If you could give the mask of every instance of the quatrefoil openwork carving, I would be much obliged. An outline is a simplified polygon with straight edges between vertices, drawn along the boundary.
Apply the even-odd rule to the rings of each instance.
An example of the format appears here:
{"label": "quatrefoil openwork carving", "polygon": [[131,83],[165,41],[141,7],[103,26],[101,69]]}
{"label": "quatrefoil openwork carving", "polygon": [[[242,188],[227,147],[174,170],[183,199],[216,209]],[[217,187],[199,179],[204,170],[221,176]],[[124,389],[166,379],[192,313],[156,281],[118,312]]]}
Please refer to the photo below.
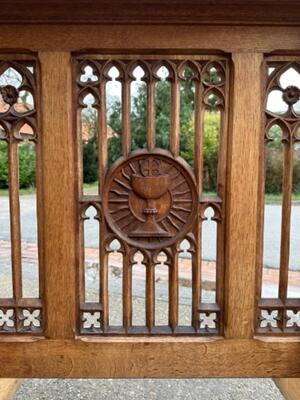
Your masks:
{"label": "quatrefoil openwork carving", "polygon": [[104,188],[104,203],[103,208],[106,221],[113,232],[128,243],[134,246],[152,249],[168,246],[174,243],[189,231],[196,219],[197,211],[197,192],[195,183],[189,167],[183,160],[173,158],[169,153],[160,150],[152,152],[141,151],[130,157],[117,163],[108,174]]}

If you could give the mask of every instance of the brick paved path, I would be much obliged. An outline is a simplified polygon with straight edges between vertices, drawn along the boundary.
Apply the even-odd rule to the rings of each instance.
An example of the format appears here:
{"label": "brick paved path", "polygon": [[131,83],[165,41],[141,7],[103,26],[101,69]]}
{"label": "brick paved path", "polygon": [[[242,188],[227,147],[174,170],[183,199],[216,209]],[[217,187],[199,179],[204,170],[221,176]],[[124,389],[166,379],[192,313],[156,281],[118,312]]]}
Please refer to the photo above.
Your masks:
{"label": "brick paved path", "polygon": [[[37,247],[36,243],[22,242],[22,258],[24,263],[35,264],[37,263]],[[203,261],[202,266],[202,278],[204,282],[215,282],[215,262],[211,261]],[[186,258],[179,258],[179,278],[186,281],[191,280],[191,260]],[[266,285],[275,286],[278,281],[278,270],[271,268],[264,268],[264,281]],[[10,253],[10,242],[0,240],[0,262],[10,263],[11,254]],[[99,253],[97,248],[86,248],[85,251],[86,262],[89,264],[98,264],[99,260]],[[299,297],[300,281],[300,271],[290,271],[290,280],[293,284],[290,289],[298,292]],[[111,253],[110,258],[110,265],[117,268],[121,268],[121,255],[118,253]],[[167,268],[162,265],[158,265],[156,270],[158,278],[162,280],[168,280],[168,275]],[[133,269],[134,278],[144,277],[144,271],[143,267],[140,263],[140,258],[137,265]]]}

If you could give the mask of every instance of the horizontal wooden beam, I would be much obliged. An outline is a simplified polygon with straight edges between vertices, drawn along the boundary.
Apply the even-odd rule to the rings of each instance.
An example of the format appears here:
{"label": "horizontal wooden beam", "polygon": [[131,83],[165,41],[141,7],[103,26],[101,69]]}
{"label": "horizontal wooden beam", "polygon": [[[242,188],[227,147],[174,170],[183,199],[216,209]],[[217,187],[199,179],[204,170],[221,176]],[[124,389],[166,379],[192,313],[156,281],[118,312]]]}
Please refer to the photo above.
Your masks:
{"label": "horizontal wooden beam", "polygon": [[47,378],[174,378],[225,377],[300,377],[300,360],[299,355],[300,339],[290,340],[286,338],[275,340],[242,339],[234,340],[195,338],[138,338],[95,338],[71,340],[41,340],[22,342],[2,341],[0,345],[1,362],[0,367],[0,377],[11,377],[24,378],[28,377]]}
{"label": "horizontal wooden beam", "polygon": [[300,2],[296,0],[275,1],[271,0],[246,2],[242,0],[229,1],[195,0],[182,1],[174,0],[113,0],[87,1],[79,0],[62,2],[53,0],[42,2],[31,0],[24,2],[14,0],[1,4],[0,15],[0,23],[62,23],[99,23],[103,24],[112,23],[152,23],[217,24],[230,24],[234,25],[247,24],[254,24],[300,25]]}
{"label": "horizontal wooden beam", "polygon": [[122,54],[127,53],[151,52],[152,55],[159,52],[163,52],[179,54],[208,53],[219,51],[230,52],[242,51],[247,52],[265,52],[280,51],[284,52],[299,51],[300,47],[300,27],[296,27],[244,26],[237,27],[229,26],[177,26],[175,31],[174,26],[166,25],[145,26],[141,25],[132,26],[124,25],[96,25],[91,24],[79,26],[69,25],[64,26],[58,25],[1,25],[1,36],[0,49],[7,51],[6,49],[25,49],[35,51],[80,51],[85,49],[110,53],[117,52]]}

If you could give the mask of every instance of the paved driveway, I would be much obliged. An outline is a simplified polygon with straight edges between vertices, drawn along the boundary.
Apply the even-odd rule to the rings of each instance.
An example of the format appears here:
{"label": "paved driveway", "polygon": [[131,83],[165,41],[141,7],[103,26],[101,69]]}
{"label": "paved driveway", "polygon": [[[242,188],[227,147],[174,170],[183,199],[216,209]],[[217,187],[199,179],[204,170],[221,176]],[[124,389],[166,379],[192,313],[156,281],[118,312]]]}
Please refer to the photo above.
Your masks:
{"label": "paved driveway", "polygon": [[[265,224],[265,238],[264,265],[278,268],[279,263],[280,249],[281,206],[277,205],[267,205],[266,209]],[[30,196],[22,196],[21,201],[22,233],[23,239],[28,242],[32,242],[36,241],[35,204],[34,197]],[[291,250],[290,265],[292,269],[300,270],[300,205],[294,205],[292,209],[291,246]],[[215,260],[215,253],[216,245],[215,241],[216,233],[216,222],[208,221],[203,224],[203,258],[206,260]],[[9,209],[7,197],[0,197],[0,240],[9,240]],[[97,230],[97,223],[88,223],[86,227],[87,236],[86,247],[98,247]]]}

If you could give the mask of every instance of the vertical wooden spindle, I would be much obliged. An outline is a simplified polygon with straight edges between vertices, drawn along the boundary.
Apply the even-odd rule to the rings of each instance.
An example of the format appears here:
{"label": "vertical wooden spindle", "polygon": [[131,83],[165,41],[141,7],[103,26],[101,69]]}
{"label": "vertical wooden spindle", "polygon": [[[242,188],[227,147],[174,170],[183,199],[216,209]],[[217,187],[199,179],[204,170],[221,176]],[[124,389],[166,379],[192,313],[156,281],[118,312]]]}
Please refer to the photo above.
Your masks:
{"label": "vertical wooden spindle", "polygon": [[[102,264],[100,264],[100,302],[102,307],[101,318],[100,317],[101,323],[101,329],[105,332],[107,329],[109,322],[109,301],[108,294],[109,296],[108,289],[108,262],[109,258],[103,242],[101,242],[100,249],[100,259]],[[101,224],[101,234],[104,236],[105,232]]]}
{"label": "vertical wooden spindle", "polygon": [[100,83],[100,104],[98,116],[98,122],[99,126],[98,133],[98,141],[99,145],[98,150],[98,163],[99,175],[100,195],[102,194],[105,177],[108,161],[107,133],[106,102],[106,81],[104,78]]}
{"label": "vertical wooden spindle", "polygon": [[197,185],[198,189],[199,197],[201,196],[202,192],[202,186],[203,164],[203,146],[204,124],[204,109],[202,96],[203,92],[202,88],[202,84],[200,80],[195,80],[195,126],[194,149],[194,168]]}
{"label": "vertical wooden spindle", "polygon": [[172,263],[169,267],[169,324],[173,333],[178,325],[178,306],[179,296],[178,292],[179,288],[178,277],[178,251],[175,245],[173,248],[173,254]]}
{"label": "vertical wooden spindle", "polygon": [[289,263],[290,241],[291,214],[292,198],[293,165],[294,148],[292,138],[290,141],[284,143],[284,151],[283,174],[283,191],[282,210],[281,233],[280,265],[279,290],[279,297],[284,304],[287,298],[288,282]]}
{"label": "vertical wooden spindle", "polygon": [[130,264],[130,260],[128,254],[128,252],[126,252],[123,257],[123,291],[122,289],[123,297],[123,324],[126,332],[129,332],[128,331],[132,325],[132,265]]}
{"label": "vertical wooden spindle", "polygon": [[[201,78],[194,80],[195,88],[195,121],[194,144],[194,169],[198,192],[199,201],[202,194],[203,156],[203,146],[204,114],[204,109],[202,96],[203,92]],[[200,213],[200,204],[199,206],[196,229],[195,228],[196,249],[192,256],[192,325],[196,331],[199,329],[199,305],[201,302],[201,280],[202,258],[202,223]]]}
{"label": "vertical wooden spindle", "polygon": [[10,214],[11,245],[12,263],[13,290],[13,294],[16,304],[22,297],[22,282],[21,237],[20,209],[19,190],[19,169],[18,146],[17,140],[11,137],[9,142],[8,153],[9,163],[8,161],[9,177],[9,192]]}
{"label": "vertical wooden spindle", "polygon": [[147,90],[147,142],[148,150],[150,151],[154,149],[155,147],[156,142],[155,133],[155,83],[156,83],[154,79],[150,78],[148,83]]}
{"label": "vertical wooden spindle", "polygon": [[[199,308],[201,292],[201,271],[200,267],[201,263],[201,259],[199,257],[199,253],[201,255],[201,243],[197,242],[197,252],[193,251],[192,254],[192,325],[196,332],[199,328]],[[198,230],[198,238],[201,238],[200,234],[200,227]],[[199,241],[201,242],[201,239]]]}
{"label": "vertical wooden spindle", "polygon": [[172,81],[171,90],[171,109],[170,142],[170,149],[175,158],[179,155],[180,147],[180,84],[179,80],[176,75]]}
{"label": "vertical wooden spindle", "polygon": [[81,215],[78,217],[80,217],[79,226],[79,248],[80,246],[79,255],[79,299],[80,305],[84,303],[85,301],[86,296],[85,287],[85,242],[84,238],[85,236],[84,227],[84,223],[85,219],[83,215],[86,211],[87,210],[81,211],[80,209]]}
{"label": "vertical wooden spindle", "polygon": [[130,102],[130,88],[131,82],[126,75],[124,81],[122,84],[122,140],[123,156],[126,157],[129,155],[131,148],[131,128],[130,111],[131,107]]}
{"label": "vertical wooden spindle", "polygon": [[[103,78],[100,82],[100,105],[98,117],[99,128],[98,133],[98,140],[99,146],[98,150],[99,168],[99,174],[100,196],[102,196],[108,162],[107,135],[106,101],[106,80]],[[106,224],[102,215],[100,223],[100,241],[99,245],[100,251],[100,266],[99,270],[100,278],[100,302],[102,307],[101,320],[101,326],[104,331],[106,330],[109,322],[109,302],[108,295],[109,297],[108,288],[108,259],[107,250],[102,239],[106,237]]]}
{"label": "vertical wooden spindle", "polygon": [[155,266],[156,265],[151,262],[146,268],[146,324],[149,331],[150,332],[151,332],[154,326],[155,322]]}

